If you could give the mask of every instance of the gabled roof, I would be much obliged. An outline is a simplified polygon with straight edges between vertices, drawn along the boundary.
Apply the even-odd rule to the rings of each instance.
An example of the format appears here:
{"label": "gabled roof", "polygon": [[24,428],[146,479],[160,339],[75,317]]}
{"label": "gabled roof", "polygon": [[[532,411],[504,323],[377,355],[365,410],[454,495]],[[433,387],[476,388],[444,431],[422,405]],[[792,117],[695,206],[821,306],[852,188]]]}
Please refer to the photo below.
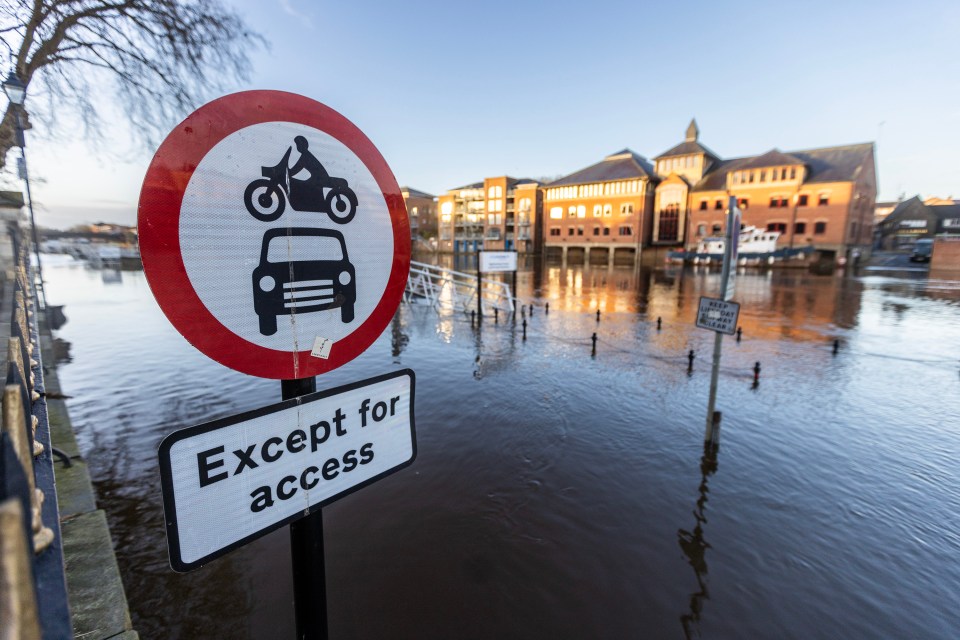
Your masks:
{"label": "gabled roof", "polygon": [[484,186],[484,181],[479,181],[481,182],[477,182],[461,186],[451,189],[451,191],[457,191],[471,189],[482,189]]}
{"label": "gabled roof", "polygon": [[718,156],[708,148],[697,141],[686,141],[677,145],[654,158],[654,160],[658,160],[671,157],[698,154],[705,154],[716,160]]}
{"label": "gabled roof", "polygon": [[[854,181],[858,177],[866,165],[873,160],[873,143],[858,144],[799,151],[781,152],[774,150],[760,156],[750,156],[719,161],[694,187],[692,191],[713,191],[726,189],[727,175],[732,171],[763,166],[783,166],[777,165],[755,164],[758,160],[775,152],[784,158],[794,158],[794,162],[786,164],[803,164],[807,169],[807,174],[804,184]],[[769,162],[770,158],[762,162]]]}
{"label": "gabled roof", "polygon": [[927,206],[920,199],[918,195],[899,203],[895,209],[880,223],[881,227],[887,228],[891,226],[895,226],[900,220],[924,218],[924,219],[931,220],[935,218],[932,208]]}
{"label": "gabled roof", "polygon": [[796,156],[780,152],[777,148],[758,156],[754,157],[737,169],[745,169],[786,166],[795,165],[801,165],[805,162]]}
{"label": "gabled roof", "polygon": [[408,187],[404,186],[400,188],[401,192],[409,194],[408,197],[426,198],[430,199],[434,198],[434,196],[425,192],[415,189]]}
{"label": "gabled roof", "polygon": [[603,182],[627,179],[649,179],[655,175],[651,164],[642,156],[629,149],[624,149],[616,153],[610,155],[600,162],[560,178],[546,185],[548,187]]}

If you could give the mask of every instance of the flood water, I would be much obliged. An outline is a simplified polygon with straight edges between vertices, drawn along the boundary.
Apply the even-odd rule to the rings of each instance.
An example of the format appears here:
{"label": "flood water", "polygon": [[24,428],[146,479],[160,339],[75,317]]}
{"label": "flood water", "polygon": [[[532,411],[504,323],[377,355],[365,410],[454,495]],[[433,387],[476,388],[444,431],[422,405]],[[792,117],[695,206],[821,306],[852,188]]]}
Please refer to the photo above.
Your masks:
{"label": "flood water", "polygon": [[[795,271],[747,272],[736,280],[744,340],[725,339],[717,406],[723,413],[721,443],[716,456],[704,455],[703,443],[713,334],[693,326],[698,299],[719,290],[719,272],[690,270],[548,265],[526,267],[518,276],[518,295],[537,303],[526,334],[505,317],[474,332],[467,315],[404,304],[386,333],[356,361],[318,380],[318,388],[331,387],[409,366],[416,372],[418,457],[413,465],[324,509],[331,638],[956,638],[960,621],[960,282],[868,272],[853,276],[817,276]],[[58,372],[75,427],[112,531],[134,623],[142,638],[293,638],[294,633],[288,533],[283,529],[187,575],[175,574],[168,565],[157,461],[157,444],[171,431],[279,401],[279,383],[234,373],[201,355],[176,333],[157,307],[141,272],[101,272],[60,256],[47,256],[44,269],[50,303],[64,305],[68,323],[55,333],[70,349]],[[761,362],[761,384],[753,388],[753,363]],[[697,356],[689,376],[686,353],[692,348]],[[598,333],[597,354],[591,358],[590,335]]]}

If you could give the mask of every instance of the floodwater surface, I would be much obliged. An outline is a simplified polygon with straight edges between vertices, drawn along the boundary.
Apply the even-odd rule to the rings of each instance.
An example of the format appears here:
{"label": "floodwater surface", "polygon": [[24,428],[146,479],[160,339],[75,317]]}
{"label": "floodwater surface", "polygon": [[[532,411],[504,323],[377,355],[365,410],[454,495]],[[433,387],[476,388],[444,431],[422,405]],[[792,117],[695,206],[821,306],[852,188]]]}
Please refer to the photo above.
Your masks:
{"label": "floodwater surface", "polygon": [[[549,265],[526,266],[518,275],[518,296],[535,305],[523,340],[521,318],[489,318],[475,331],[468,315],[423,304],[403,305],[385,334],[359,359],[317,380],[322,389],[407,367],[416,371],[417,460],[412,465],[324,509],[329,625],[331,638],[794,638],[875,637],[956,638],[960,621],[960,282],[877,274],[817,276],[797,271],[746,272],[737,277],[743,339],[725,338],[717,405],[723,416],[720,450],[705,453],[703,443],[713,334],[693,326],[699,298],[719,289],[718,271]],[[197,352],[173,329],[156,305],[141,272],[98,271],[56,255],[44,264],[49,301],[64,306],[69,322],[55,334],[70,347],[58,371],[78,437],[111,528],[134,623],[142,638],[293,638],[294,630],[288,532],[280,530],[188,574],[175,574],[168,565],[157,457],[157,445],[170,431],[278,402],[280,383],[231,372]],[[761,366],[759,386],[752,383],[756,362]]]}

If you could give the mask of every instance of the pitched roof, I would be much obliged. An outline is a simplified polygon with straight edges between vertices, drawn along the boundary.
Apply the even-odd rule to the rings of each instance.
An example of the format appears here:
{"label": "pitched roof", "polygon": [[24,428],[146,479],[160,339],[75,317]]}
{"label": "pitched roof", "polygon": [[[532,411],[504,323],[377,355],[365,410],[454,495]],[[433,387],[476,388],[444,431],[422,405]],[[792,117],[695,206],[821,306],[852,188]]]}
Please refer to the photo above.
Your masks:
{"label": "pitched roof", "polygon": [[758,156],[754,157],[738,168],[743,169],[797,165],[804,164],[804,161],[796,156],[780,152],[777,148]]}
{"label": "pitched roof", "polygon": [[946,205],[927,205],[928,208],[941,220],[947,219],[960,218],[960,204],[948,204]]}
{"label": "pitched roof", "polygon": [[481,182],[477,182],[461,186],[451,189],[451,191],[455,191],[471,189],[482,189],[484,186],[484,181],[479,181]]}
{"label": "pitched roof", "polygon": [[653,167],[645,158],[629,149],[624,149],[606,157],[602,161],[558,179],[546,185],[546,187],[601,182],[639,178],[649,178],[654,176]]}
{"label": "pitched roof", "polygon": [[808,171],[804,184],[853,181],[858,178],[865,165],[873,159],[873,143],[858,144],[799,151],[781,152],[774,150],[760,156],[752,156],[723,160],[714,165],[708,173],[694,186],[693,191],[726,190],[727,174],[732,171],[769,165],[754,164],[758,160],[775,152],[785,158],[795,158],[792,164],[800,163],[805,165]]}
{"label": "pitched roof", "polygon": [[427,198],[434,198],[434,196],[425,192],[419,190],[404,186],[399,189],[404,193],[408,193],[408,197]]}
{"label": "pitched roof", "polygon": [[675,146],[654,158],[656,160],[670,157],[697,154],[705,154],[716,160],[719,156],[697,141],[686,141]]}

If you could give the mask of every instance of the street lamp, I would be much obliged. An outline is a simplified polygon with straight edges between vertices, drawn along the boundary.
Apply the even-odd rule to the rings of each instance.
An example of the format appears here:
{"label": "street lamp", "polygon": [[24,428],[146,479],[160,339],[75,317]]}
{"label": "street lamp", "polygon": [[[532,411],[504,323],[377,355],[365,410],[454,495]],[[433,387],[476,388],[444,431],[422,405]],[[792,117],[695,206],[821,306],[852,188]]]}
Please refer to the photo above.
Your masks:
{"label": "street lamp", "polygon": [[26,87],[15,71],[11,71],[7,78],[3,83],[3,89],[11,103],[15,123],[16,143],[21,151],[22,167],[22,177],[26,186],[28,206],[30,217],[32,237],[37,264],[37,270],[39,278],[39,288],[41,308],[46,309],[46,302],[39,251],[39,245],[33,207],[33,202],[27,168],[25,152],[25,139],[20,116],[20,112],[24,103],[26,91]]}

